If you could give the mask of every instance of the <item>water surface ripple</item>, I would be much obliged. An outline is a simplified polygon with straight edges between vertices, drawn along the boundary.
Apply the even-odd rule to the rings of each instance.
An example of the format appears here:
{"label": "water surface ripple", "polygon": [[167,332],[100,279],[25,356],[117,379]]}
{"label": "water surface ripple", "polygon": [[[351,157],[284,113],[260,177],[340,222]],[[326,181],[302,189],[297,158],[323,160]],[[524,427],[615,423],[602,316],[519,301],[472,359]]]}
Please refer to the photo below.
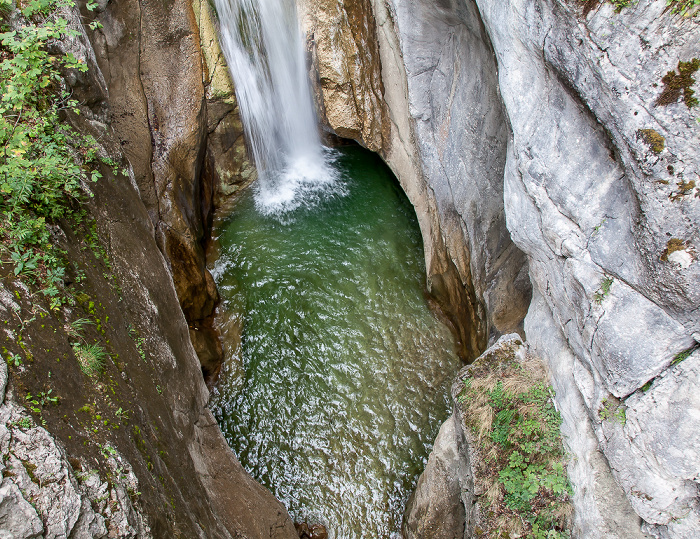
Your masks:
{"label": "water surface ripple", "polygon": [[[222,329],[228,356],[218,388],[213,392],[211,405],[225,436],[246,469],[286,505],[295,521],[322,522],[335,539],[398,537],[405,503],[424,464],[439,426],[448,414],[448,386],[459,366],[450,332],[429,310],[424,293],[424,267],[421,238],[414,210],[382,161],[368,152],[356,147],[343,149],[335,162],[339,175],[338,192],[319,198],[313,207],[303,206],[281,216],[260,214],[249,193],[217,232],[222,253],[212,268],[223,299]],[[240,348],[230,330],[239,315],[244,329]]]}

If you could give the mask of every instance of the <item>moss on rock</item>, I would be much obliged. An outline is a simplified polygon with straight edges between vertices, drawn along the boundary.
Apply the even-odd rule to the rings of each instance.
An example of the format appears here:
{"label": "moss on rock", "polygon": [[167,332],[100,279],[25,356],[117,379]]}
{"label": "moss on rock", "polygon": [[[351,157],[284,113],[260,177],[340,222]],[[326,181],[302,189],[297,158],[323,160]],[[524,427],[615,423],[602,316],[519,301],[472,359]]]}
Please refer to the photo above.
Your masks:
{"label": "moss on rock", "polygon": [[684,102],[688,108],[692,108],[698,104],[698,99],[694,97],[694,91],[692,87],[695,82],[693,75],[700,67],[700,59],[694,58],[687,62],[679,61],[677,68],[678,73],[674,70],[668,72],[661,80],[664,85],[664,89],[655,102],[655,106],[666,106],[677,102],[682,97]]}
{"label": "moss on rock", "polygon": [[665,146],[665,138],[661,135],[654,129],[640,129],[638,132],[639,135],[646,144],[651,148],[654,153],[660,153],[664,150]]}

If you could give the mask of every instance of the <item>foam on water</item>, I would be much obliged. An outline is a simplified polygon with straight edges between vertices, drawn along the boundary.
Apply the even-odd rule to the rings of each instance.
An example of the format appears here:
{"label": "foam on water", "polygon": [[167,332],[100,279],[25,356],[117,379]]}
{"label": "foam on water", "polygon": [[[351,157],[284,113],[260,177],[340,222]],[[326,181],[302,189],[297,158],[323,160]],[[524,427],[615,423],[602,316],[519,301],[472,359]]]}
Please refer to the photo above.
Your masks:
{"label": "foam on water", "polygon": [[332,192],[337,178],[329,161],[329,155],[321,146],[305,59],[304,46],[297,19],[295,2],[291,0],[215,0],[220,26],[222,45],[234,83],[246,137],[258,171],[258,181],[256,203],[263,213],[280,214],[314,202],[318,197]]}
{"label": "foam on water", "polygon": [[258,211],[265,215],[275,215],[282,219],[291,219],[290,213],[302,206],[311,207],[317,204],[320,200],[335,196],[344,196],[347,192],[342,176],[333,166],[334,154],[332,150],[323,148],[322,155],[312,154],[300,154],[289,160],[285,168],[277,174],[268,176],[267,181],[259,182],[255,185],[255,200]]}

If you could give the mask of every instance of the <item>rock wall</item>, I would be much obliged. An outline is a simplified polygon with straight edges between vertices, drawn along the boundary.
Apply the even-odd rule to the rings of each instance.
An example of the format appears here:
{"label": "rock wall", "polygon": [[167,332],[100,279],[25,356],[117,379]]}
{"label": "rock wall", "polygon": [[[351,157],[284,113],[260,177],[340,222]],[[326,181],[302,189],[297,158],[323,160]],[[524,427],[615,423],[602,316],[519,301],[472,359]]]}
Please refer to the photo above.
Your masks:
{"label": "rock wall", "polygon": [[[583,448],[597,445],[647,532],[660,537],[691,537],[700,526],[697,499],[697,475],[685,467],[697,469],[697,429],[691,417],[681,423],[676,418],[699,403],[686,391],[696,383],[692,368],[697,352],[681,363],[673,359],[697,346],[699,292],[697,285],[700,270],[694,260],[699,208],[693,182],[699,166],[697,114],[680,99],[667,105],[660,104],[666,72],[677,70],[678,62],[700,57],[700,20],[673,14],[664,2],[641,1],[617,14],[611,5],[601,4],[585,16],[577,4],[553,1],[501,3],[476,0],[497,54],[500,87],[513,132],[504,175],[507,223],[515,243],[528,254],[532,282],[538,293],[526,320],[527,338],[553,366],[555,385],[562,394],[576,388],[584,406],[560,398],[562,409],[570,414],[566,424],[569,432],[588,431],[585,444],[571,444],[572,455],[589,466],[575,480],[582,497],[580,507],[596,507],[579,515],[581,530],[615,529],[609,512],[616,496],[595,477],[609,478],[607,465]],[[682,239],[685,256],[674,261],[663,255],[673,237]],[[650,128],[665,138],[665,148],[656,152],[641,133]],[[625,409],[626,421],[618,422],[603,419],[612,405]]]}
{"label": "rock wall", "polygon": [[100,4],[93,14],[83,7],[84,18],[101,23],[102,27],[89,33],[109,97],[109,121],[134,171],[139,192],[151,219],[159,246],[169,264],[176,290],[206,377],[215,378],[222,360],[221,348],[213,328],[213,312],[218,300],[215,283],[206,267],[205,250],[215,208],[224,206],[229,196],[254,178],[253,169],[247,159],[240,120],[229,76],[215,37],[216,18],[208,2],[196,0],[192,3],[172,0],[168,2],[125,2]]}
{"label": "rock wall", "polygon": [[[570,472],[576,501],[575,532],[582,537],[614,536],[692,537],[699,527],[697,434],[695,394],[699,305],[697,250],[699,209],[697,182],[699,167],[697,108],[692,108],[700,54],[700,19],[694,6],[686,17],[662,0],[641,0],[617,11],[612,4],[569,0],[446,0],[438,2],[414,1],[371,2],[380,53],[367,49],[373,78],[379,64],[389,127],[382,123],[381,154],[394,170],[417,211],[424,239],[429,284],[459,329],[465,355],[474,357],[493,337],[517,327],[529,305],[524,331],[532,348],[549,363],[572,457]],[[342,51],[320,44],[316,50],[327,121],[337,131],[362,121],[343,118],[363,114],[361,107],[336,115],[329,113],[339,100],[330,93],[346,86],[347,72],[325,69],[326,64],[342,65]],[[312,29],[317,42],[321,30],[355,36],[363,30],[322,3]],[[354,95],[371,90],[354,87]],[[624,420],[610,421],[611,413]]]}
{"label": "rock wall", "polygon": [[[298,537],[284,507],[244,471],[226,443],[207,406],[208,392],[192,342],[193,318],[213,306],[215,294],[203,266],[201,241],[214,191],[204,172],[208,135],[226,137],[227,131],[207,122],[207,89],[194,12],[190,3],[104,2],[95,13],[65,7],[62,14],[81,35],[60,45],[90,67],[86,74],[68,73],[68,81],[83,104],[80,115],[68,118],[78,129],[100,141],[100,155],[117,163],[116,167],[100,165],[103,180],[91,186],[84,222],[78,229],[67,223],[49,227],[56,245],[66,251],[70,263],[64,281],[68,303],[56,310],[2,265],[0,276],[0,318],[4,323],[0,338],[3,354],[0,370],[0,470],[0,535],[11,537],[214,537],[287,538]],[[78,348],[95,344],[103,352],[102,366],[90,372]],[[81,25],[97,17],[104,28],[88,36]],[[232,101],[222,119],[234,112]],[[210,148],[216,157],[216,140]]]}
{"label": "rock wall", "polygon": [[[300,4],[317,64],[323,115],[336,134],[354,139],[381,154],[395,173],[415,208],[423,235],[429,288],[456,329],[463,357],[473,359],[498,335],[521,328],[529,300],[530,290],[525,259],[508,237],[503,208],[503,171],[508,131],[497,86],[495,61],[474,5],[470,3],[368,2],[313,2]],[[377,91],[382,90],[383,102],[377,102]],[[469,111],[471,121],[465,121],[465,110]],[[374,20],[366,18],[369,12],[374,12]]]}

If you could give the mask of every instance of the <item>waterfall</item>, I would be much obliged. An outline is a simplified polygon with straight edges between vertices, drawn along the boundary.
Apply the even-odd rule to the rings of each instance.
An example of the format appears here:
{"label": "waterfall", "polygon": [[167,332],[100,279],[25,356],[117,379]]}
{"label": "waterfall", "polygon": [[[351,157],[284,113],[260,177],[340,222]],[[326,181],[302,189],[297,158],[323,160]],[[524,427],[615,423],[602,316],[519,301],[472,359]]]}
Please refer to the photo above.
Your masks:
{"label": "waterfall", "polygon": [[247,139],[258,171],[256,202],[259,209],[264,213],[286,212],[308,202],[320,194],[339,188],[330,162],[330,153],[321,146],[305,60],[304,48],[297,18],[294,0],[215,0],[219,20],[222,46],[234,82],[236,94]]}

